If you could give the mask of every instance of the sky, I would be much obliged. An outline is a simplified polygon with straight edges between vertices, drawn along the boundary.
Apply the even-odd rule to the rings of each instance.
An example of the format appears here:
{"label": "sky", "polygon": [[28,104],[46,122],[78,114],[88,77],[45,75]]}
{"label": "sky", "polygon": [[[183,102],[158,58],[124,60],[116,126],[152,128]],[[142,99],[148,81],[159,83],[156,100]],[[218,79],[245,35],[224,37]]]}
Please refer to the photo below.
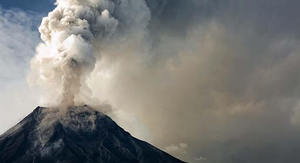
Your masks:
{"label": "sky", "polygon": [[35,91],[30,89],[27,83],[26,78],[30,64],[30,59],[34,56],[35,48],[40,41],[39,34],[37,29],[41,21],[42,17],[55,6],[48,5],[54,3],[46,1],[40,4],[36,2],[16,0],[11,1],[5,0],[0,2],[0,48],[2,49],[0,55],[1,59],[0,64],[1,69],[0,74],[1,100],[0,104],[1,116],[1,122],[0,132],[2,133],[22,119],[25,116],[32,111],[38,103],[38,95],[35,97]]}
{"label": "sky", "polygon": [[[146,141],[190,163],[234,163],[299,162],[300,138],[300,63],[300,27],[299,10],[300,2],[295,0],[146,0],[152,18],[147,21],[147,26],[142,35],[135,31],[123,41],[101,47],[103,52],[87,82],[95,99],[104,101],[117,113],[113,118],[123,127],[135,136]],[[37,29],[43,17],[54,8],[54,1],[40,0],[1,0],[0,5],[0,114],[0,133],[4,132],[33,110],[39,104],[40,90],[27,83],[31,59],[35,54],[35,48],[41,40]],[[138,19],[138,15],[133,15],[132,20]]]}

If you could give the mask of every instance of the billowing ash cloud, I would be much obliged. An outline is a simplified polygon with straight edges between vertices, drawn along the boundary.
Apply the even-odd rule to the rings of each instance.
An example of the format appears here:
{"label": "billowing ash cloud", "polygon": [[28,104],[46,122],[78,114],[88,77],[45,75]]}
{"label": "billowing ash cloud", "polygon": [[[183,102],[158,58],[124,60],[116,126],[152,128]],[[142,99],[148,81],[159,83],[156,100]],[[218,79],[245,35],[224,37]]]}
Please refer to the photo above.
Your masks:
{"label": "billowing ash cloud", "polygon": [[[139,136],[189,162],[220,162],[224,163],[243,162],[254,162],[258,163],[273,162],[299,162],[299,156],[295,151],[299,151],[299,112],[300,86],[299,69],[300,53],[299,48],[300,36],[299,30],[300,24],[297,17],[299,1],[293,0],[288,2],[284,0],[242,0],[238,1],[230,0],[167,0],[161,7],[159,1],[148,0],[152,17],[149,27],[151,44],[150,51],[143,52],[143,43],[133,40],[128,41],[117,48],[106,46],[101,61],[97,63],[89,82],[95,96],[104,99],[127,114],[133,114],[140,126],[122,125],[132,133],[143,132]],[[180,148],[180,143],[187,144],[186,148]]]}
{"label": "billowing ash cloud", "polygon": [[[117,31],[123,28],[130,29],[130,26],[140,26],[144,24],[143,21],[147,21],[147,7],[144,1],[136,2],[129,0],[122,1],[116,0],[56,0],[57,7],[44,18],[39,29],[43,43],[38,44],[36,56],[31,61],[32,72],[29,81],[34,82],[43,89],[46,96],[45,102],[51,105],[73,105],[80,100],[79,95],[82,89],[86,87],[85,82],[89,74],[94,68],[97,56],[101,55],[101,50],[96,53],[94,46],[96,43],[98,47],[103,42],[107,41],[114,36]],[[136,17],[138,14],[140,18]]]}

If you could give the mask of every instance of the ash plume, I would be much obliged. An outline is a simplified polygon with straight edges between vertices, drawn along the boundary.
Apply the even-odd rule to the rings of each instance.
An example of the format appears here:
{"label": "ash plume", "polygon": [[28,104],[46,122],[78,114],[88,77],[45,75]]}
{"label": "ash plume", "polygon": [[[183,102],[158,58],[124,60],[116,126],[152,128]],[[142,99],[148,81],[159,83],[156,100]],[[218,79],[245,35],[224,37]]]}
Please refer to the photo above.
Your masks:
{"label": "ash plume", "polygon": [[[85,84],[88,77],[95,67],[96,61],[101,55],[101,48],[98,48],[102,43],[113,44],[111,40],[119,34],[122,28],[130,29],[130,27],[139,26],[149,20],[150,15],[147,11],[147,7],[144,1],[136,2],[129,0],[122,1],[116,0],[57,0],[55,9],[49,13],[47,17],[43,18],[42,22],[39,28],[41,38],[43,42],[38,45],[36,49],[36,54],[31,63],[31,72],[29,76],[29,83],[36,85],[41,89],[43,95],[42,102],[47,105],[60,106],[68,107],[81,102],[81,92],[91,92],[88,90],[83,90],[89,87]],[[142,15],[135,19],[135,15]]]}

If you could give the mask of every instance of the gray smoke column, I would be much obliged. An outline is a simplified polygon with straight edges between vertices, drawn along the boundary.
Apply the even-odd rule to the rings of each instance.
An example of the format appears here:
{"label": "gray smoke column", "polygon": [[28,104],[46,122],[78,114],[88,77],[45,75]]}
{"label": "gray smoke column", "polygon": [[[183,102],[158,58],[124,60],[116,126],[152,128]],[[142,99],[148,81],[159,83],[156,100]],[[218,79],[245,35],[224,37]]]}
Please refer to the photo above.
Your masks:
{"label": "gray smoke column", "polygon": [[[95,46],[99,46],[102,42],[106,41],[115,36],[118,30],[124,27],[131,25],[146,24],[143,22],[148,22],[150,15],[146,3],[143,1],[136,2],[132,0],[119,1],[117,0],[56,0],[57,7],[44,18],[39,29],[43,43],[39,44],[36,50],[37,52],[31,63],[31,72],[29,78],[29,82],[38,85],[44,95],[42,101],[44,104],[66,106],[74,105],[79,100],[81,89],[86,88],[85,82],[89,75],[93,70],[95,66],[97,56],[100,55],[99,48],[95,53]],[[133,18],[137,15],[143,15],[138,18]]]}

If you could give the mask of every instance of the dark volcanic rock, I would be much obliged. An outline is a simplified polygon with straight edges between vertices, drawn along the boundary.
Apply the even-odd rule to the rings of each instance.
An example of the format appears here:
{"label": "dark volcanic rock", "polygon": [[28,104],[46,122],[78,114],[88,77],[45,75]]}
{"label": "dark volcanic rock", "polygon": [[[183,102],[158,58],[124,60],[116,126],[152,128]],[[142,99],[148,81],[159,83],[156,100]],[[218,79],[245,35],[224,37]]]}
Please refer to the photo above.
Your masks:
{"label": "dark volcanic rock", "polygon": [[30,114],[14,127],[9,130],[0,137],[0,162],[7,163],[181,163],[183,162],[143,141],[136,139],[117,125],[113,120],[104,114],[94,110],[86,106],[69,108],[67,112],[63,113],[46,108],[38,107]]}

